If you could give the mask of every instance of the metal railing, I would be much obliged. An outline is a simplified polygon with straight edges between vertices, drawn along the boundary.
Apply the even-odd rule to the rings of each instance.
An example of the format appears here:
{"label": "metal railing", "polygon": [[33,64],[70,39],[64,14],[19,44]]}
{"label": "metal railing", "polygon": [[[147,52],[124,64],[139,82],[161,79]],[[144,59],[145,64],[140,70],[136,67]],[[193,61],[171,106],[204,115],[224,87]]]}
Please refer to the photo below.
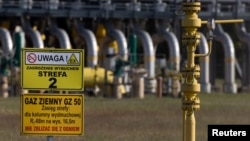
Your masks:
{"label": "metal railing", "polygon": [[[164,0],[160,1],[150,0],[140,0],[132,2],[131,0],[110,0],[112,1],[104,0],[86,0],[78,1],[80,0],[73,1],[61,0],[0,0],[0,16],[21,16],[19,15],[40,16],[65,17],[78,17],[109,18],[154,18],[167,19],[179,16],[175,14],[180,8],[181,4],[174,0]],[[200,18],[204,19],[213,18],[219,19],[238,18],[242,18],[246,20],[250,20],[250,1],[248,0],[201,0],[201,10],[199,14]]]}

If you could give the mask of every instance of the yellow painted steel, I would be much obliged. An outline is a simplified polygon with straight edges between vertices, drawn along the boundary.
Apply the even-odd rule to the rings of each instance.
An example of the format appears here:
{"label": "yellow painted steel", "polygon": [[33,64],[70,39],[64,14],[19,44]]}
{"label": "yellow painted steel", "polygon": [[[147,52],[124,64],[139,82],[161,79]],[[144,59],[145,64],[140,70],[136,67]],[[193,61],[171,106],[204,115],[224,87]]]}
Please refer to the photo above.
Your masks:
{"label": "yellow painted steel", "polygon": [[[84,87],[90,88],[94,88],[95,85],[99,85],[103,86],[105,83],[110,84],[114,83],[113,82],[113,73],[112,71],[108,71],[103,68],[97,67],[98,68],[93,68],[85,67],[84,70]],[[106,81],[105,79],[105,74],[107,77]]]}
{"label": "yellow painted steel", "polygon": [[[241,23],[245,21],[242,19],[231,19],[229,20],[215,20],[216,25],[217,24],[221,24],[232,23]],[[209,21],[203,21],[200,23],[205,24],[209,23],[207,22]]]}
{"label": "yellow painted steel", "polygon": [[[104,25],[103,24],[99,24],[97,27],[97,29],[95,33],[97,40],[98,46],[101,47],[102,47],[102,46],[104,42],[105,37],[107,36],[107,32]],[[112,41],[111,43],[110,41],[109,47],[115,48],[114,49],[116,54],[118,51],[118,43],[116,41]],[[100,51],[100,48],[99,49]]]}
{"label": "yellow painted steel", "polygon": [[[187,49],[187,64],[183,67],[182,72],[182,79],[183,77],[182,86],[183,97],[182,99],[183,121],[183,141],[195,141],[195,117],[194,112],[200,109],[200,99],[196,96],[200,91],[200,85],[198,81],[200,74],[200,66],[195,64],[195,57],[204,57],[210,55],[211,51],[212,41],[212,34],[208,41],[209,49],[208,53],[204,54],[195,54],[196,49],[200,42],[200,35],[197,31],[201,26],[203,24],[208,24],[209,31],[213,29],[213,24],[218,23],[216,24],[229,23],[238,23],[244,21],[241,19],[223,20],[219,20],[211,21],[215,23],[210,23],[207,21],[203,21],[198,17],[198,13],[201,8],[201,3],[198,1],[186,1],[182,3],[184,15],[181,25],[184,30],[182,34],[182,43]],[[230,60],[231,58],[226,60]]]}
{"label": "yellow painted steel", "polygon": [[8,21],[4,21],[0,23],[2,24],[0,26],[4,28],[9,29],[10,27],[10,22]]}
{"label": "yellow painted steel", "polygon": [[[106,57],[104,50],[106,49],[103,48],[106,42],[105,39],[107,36],[107,30],[106,30],[104,25],[103,24],[99,24],[97,27],[96,32],[95,30],[95,34],[98,46],[98,51],[99,53],[97,54],[100,54],[98,59],[101,61],[99,61],[102,66],[103,61]],[[115,54],[119,53],[118,52],[118,45],[117,41],[114,40],[112,41],[108,44],[108,47],[110,47],[114,49]]]}
{"label": "yellow painted steel", "polygon": [[[85,67],[84,70],[84,88],[95,88],[95,86],[97,86],[101,88],[102,90],[106,85],[108,92],[112,93],[111,86],[114,82],[114,76],[112,71],[106,70],[103,68],[99,67],[93,68]],[[122,85],[121,84],[120,90],[122,94],[125,94],[125,87]]]}
{"label": "yellow painted steel", "polygon": [[[96,30],[96,37],[97,37],[97,39],[99,39],[100,42],[100,39],[101,39],[106,36],[106,30],[103,24],[100,24],[97,26],[97,30]],[[99,38],[101,38],[99,39]]]}
{"label": "yellow painted steel", "polygon": [[200,92],[200,85],[198,81],[198,80],[200,76],[200,67],[194,63],[195,57],[204,56],[202,55],[196,55],[195,52],[197,46],[199,45],[200,41],[200,35],[197,31],[201,26],[201,20],[198,16],[198,12],[200,11],[200,2],[183,2],[182,4],[185,15],[182,21],[182,27],[184,31],[182,35],[182,43],[187,49],[187,64],[183,67],[182,72],[183,81],[182,86],[183,97],[182,99],[183,121],[183,141],[195,141],[195,120],[194,111],[198,110],[200,107],[200,102],[198,96],[197,98],[197,93]]}

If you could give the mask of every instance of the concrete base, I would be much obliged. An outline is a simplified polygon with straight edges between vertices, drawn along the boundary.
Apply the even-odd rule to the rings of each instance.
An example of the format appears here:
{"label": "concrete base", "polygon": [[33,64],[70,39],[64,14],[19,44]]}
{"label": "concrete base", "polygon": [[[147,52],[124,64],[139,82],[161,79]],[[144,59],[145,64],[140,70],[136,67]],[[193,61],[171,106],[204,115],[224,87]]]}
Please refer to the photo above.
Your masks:
{"label": "concrete base", "polygon": [[0,91],[1,97],[5,98],[9,97],[9,93],[8,88],[9,87],[8,82],[8,77],[3,75],[1,75],[0,78],[1,83],[0,87]]}
{"label": "concrete base", "polygon": [[224,83],[223,88],[223,92],[225,93],[229,93],[236,94],[237,92],[237,85],[234,83]]}
{"label": "concrete base", "polygon": [[144,80],[145,84],[145,93],[148,94],[155,94],[156,92],[156,88],[157,84],[156,79],[152,78],[145,78],[145,82]]}
{"label": "concrete base", "polygon": [[201,83],[201,92],[204,93],[211,93],[211,90],[212,88],[210,83]]}
{"label": "concrete base", "polygon": [[117,99],[121,99],[122,97],[121,87],[120,89],[122,82],[122,77],[114,77],[114,86],[113,90],[114,90],[113,94]]}
{"label": "concrete base", "polygon": [[135,78],[132,83],[132,95],[135,97],[137,97],[141,99],[144,99],[144,78],[142,77],[137,77],[139,78]]}
{"label": "concrete base", "polygon": [[250,85],[246,85],[244,86],[243,86],[240,88],[239,89],[240,92],[245,92],[249,93],[250,91]]}

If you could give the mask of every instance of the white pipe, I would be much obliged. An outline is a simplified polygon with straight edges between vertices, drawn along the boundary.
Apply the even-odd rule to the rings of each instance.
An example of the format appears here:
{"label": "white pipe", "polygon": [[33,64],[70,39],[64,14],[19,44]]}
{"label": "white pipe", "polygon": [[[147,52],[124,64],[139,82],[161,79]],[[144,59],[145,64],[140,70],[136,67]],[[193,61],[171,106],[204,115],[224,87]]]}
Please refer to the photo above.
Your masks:
{"label": "white pipe", "polygon": [[23,24],[23,29],[26,35],[31,38],[33,45],[34,48],[44,48],[44,44],[42,39],[41,37],[41,33],[40,35],[39,31],[33,29],[30,25],[29,21],[26,20],[23,22],[24,26]]}
{"label": "white pipe", "polygon": [[88,55],[87,64],[88,67],[93,67],[97,66],[98,62],[98,50],[97,41],[93,32],[92,31],[85,28],[84,29],[80,21],[75,21],[75,26],[76,24],[77,31],[81,38],[85,39],[87,46],[87,52],[88,50],[87,55]]}
{"label": "white pipe", "polygon": [[[154,40],[157,42],[156,44],[163,41],[167,42],[169,50],[169,65],[171,66],[171,70],[172,69],[179,72],[180,70],[180,48],[178,40],[175,34],[168,29],[165,24],[161,22],[157,22],[158,31],[158,35],[156,35],[156,39]],[[178,88],[180,88],[180,84],[178,81]],[[169,83],[172,83],[171,80],[172,79],[169,79]],[[169,89],[170,91],[172,90],[170,89]]]}
{"label": "white pipe", "polygon": [[[105,25],[107,32],[107,36],[109,36],[109,39],[113,39],[117,41],[118,47],[118,55],[122,60],[127,61],[128,59],[128,49],[127,40],[123,32],[118,29],[116,29],[112,26],[110,22],[106,22]],[[124,83],[128,83],[128,74],[126,71],[124,74],[123,80],[124,78]],[[112,65],[112,58],[109,63],[110,65],[111,67]],[[108,43],[113,40],[108,40],[107,44]],[[111,69],[112,71],[112,68],[108,68]],[[114,62],[113,62],[114,64],[116,63]]]}
{"label": "white pipe", "polygon": [[[210,75],[209,64],[209,56],[204,56],[206,57],[201,57],[199,58],[200,62],[200,69],[201,67],[200,76],[201,92],[206,93],[211,93]],[[199,53],[202,54],[206,54],[208,51],[209,50],[207,40],[205,36],[203,35],[205,34],[200,33],[201,37],[200,45],[199,49]]]}
{"label": "white pipe", "polygon": [[10,33],[7,29],[1,28],[0,29],[0,37],[1,35],[0,39],[2,44],[3,49],[2,47],[3,51],[3,55],[11,55],[13,50],[12,51],[13,47],[13,43]]}
{"label": "white pipe", "polygon": [[147,71],[147,76],[151,78],[154,78],[155,76],[155,53],[152,40],[148,32],[140,30],[141,29],[137,29],[136,28],[135,33],[141,41],[143,46],[144,52],[144,58],[145,68]]}
{"label": "white pipe", "polygon": [[113,39],[117,41],[118,45],[118,54],[123,60],[127,61],[128,59],[128,51],[127,42],[126,38],[124,34],[121,30],[117,29],[115,29],[108,23],[105,24],[107,31],[107,35]]}
{"label": "white pipe", "polygon": [[250,33],[248,33],[246,29],[245,24],[241,23],[242,24],[235,24],[235,28],[236,34],[241,42],[245,43],[246,45],[244,49],[243,55],[244,59],[243,64],[242,79],[242,83],[243,87],[247,87],[249,91],[250,85],[250,77],[249,73],[250,69],[249,65],[250,59],[250,54],[249,56],[250,48]]}
{"label": "white pipe", "polygon": [[167,30],[163,30],[161,34],[166,42],[168,43],[170,54],[169,53],[170,57],[169,60],[170,64],[173,68],[174,70],[179,71],[180,69],[180,48],[177,37],[176,37],[174,33]]}
{"label": "white pipe", "polygon": [[237,93],[237,86],[235,82],[235,53],[234,46],[233,42],[228,33],[224,32],[222,26],[219,24],[217,24],[215,29],[215,33],[214,34],[216,35],[214,39],[222,43],[224,49],[225,59],[225,65],[224,69],[225,73],[223,74],[225,74],[224,78],[225,80],[223,90],[224,88],[224,92],[229,93]]}
{"label": "white pipe", "polygon": [[148,93],[154,93],[156,92],[156,88],[155,71],[155,53],[153,45],[153,42],[148,32],[142,30],[137,27],[135,29],[135,33],[141,41],[143,46],[144,52],[144,65],[147,72],[147,77],[145,79],[145,92]]}
{"label": "white pipe", "polygon": [[60,28],[58,28],[58,27],[54,21],[51,21],[50,29],[51,33],[55,35],[59,41],[60,45],[61,48],[66,49],[71,49],[71,45],[69,37],[65,30],[64,30]]}

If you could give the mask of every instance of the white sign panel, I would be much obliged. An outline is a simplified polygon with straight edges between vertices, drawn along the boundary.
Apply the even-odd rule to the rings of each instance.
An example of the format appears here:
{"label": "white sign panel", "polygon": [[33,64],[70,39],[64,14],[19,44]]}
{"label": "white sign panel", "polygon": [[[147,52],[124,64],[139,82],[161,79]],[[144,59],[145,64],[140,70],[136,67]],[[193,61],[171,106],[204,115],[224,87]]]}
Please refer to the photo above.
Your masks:
{"label": "white sign panel", "polygon": [[49,52],[25,52],[26,61],[26,65],[35,65],[39,64],[44,65],[70,65],[79,65],[80,59],[80,53],[77,52],[73,53],[69,53]]}

